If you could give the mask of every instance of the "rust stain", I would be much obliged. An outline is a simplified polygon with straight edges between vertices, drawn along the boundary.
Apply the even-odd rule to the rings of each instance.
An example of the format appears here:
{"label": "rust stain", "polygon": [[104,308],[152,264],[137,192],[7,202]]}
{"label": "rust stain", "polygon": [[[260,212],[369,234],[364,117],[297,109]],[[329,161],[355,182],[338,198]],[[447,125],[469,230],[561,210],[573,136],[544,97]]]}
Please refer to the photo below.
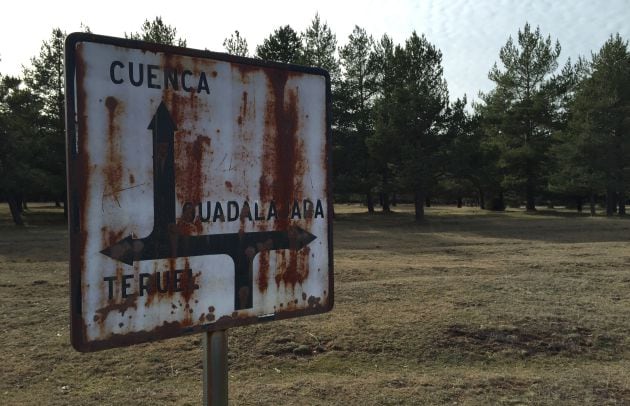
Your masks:
{"label": "rust stain", "polygon": [[106,162],[103,168],[103,172],[105,179],[105,193],[111,198],[118,202],[119,196],[122,189],[123,175],[122,150],[120,128],[118,121],[118,117],[124,113],[124,104],[114,97],[110,96],[105,99],[105,106],[107,110],[107,118],[108,125],[106,137],[107,143]]}
{"label": "rust stain", "polygon": [[192,143],[186,142],[180,140],[176,145],[176,192],[178,200],[183,203],[189,202],[193,205],[189,208],[193,213],[193,218],[189,217],[188,213],[181,213],[180,222],[194,224],[194,228],[186,227],[180,228],[179,232],[185,235],[189,235],[194,231],[200,233],[203,229],[200,219],[194,219],[194,206],[198,203],[203,201],[204,194],[203,185],[207,180],[207,174],[204,170],[204,157],[210,151],[211,141],[209,137],[198,135]]}
{"label": "rust stain", "polygon": [[242,126],[245,121],[247,121],[249,108],[248,107],[248,93],[247,91],[243,91],[241,99],[241,103],[239,115],[237,118],[238,126]]}
{"label": "rust stain", "polygon": [[[303,142],[300,139],[300,121],[298,111],[299,100],[297,88],[287,87],[287,82],[293,74],[289,72],[273,69],[266,69],[265,73],[267,77],[269,100],[265,114],[265,128],[263,149],[266,153],[259,185],[262,201],[275,201],[278,210],[277,229],[290,231],[290,214],[292,202],[304,199],[302,182],[306,169],[306,162]],[[296,283],[302,283],[308,276],[308,261],[300,260],[305,253],[293,249],[288,252],[288,261],[284,252],[278,252],[279,262],[278,271],[275,277],[277,286],[283,283],[288,287],[295,288]],[[267,280],[265,264],[261,262],[261,271],[259,275],[259,285],[263,278]],[[258,288],[265,288],[264,283]]]}
{"label": "rust stain", "polygon": [[[298,114],[294,91],[285,88],[290,73],[283,71],[268,69],[266,72],[270,98],[265,114],[265,121],[266,125],[263,137],[263,150],[267,152],[263,164],[263,175],[260,181],[261,198],[265,201],[273,200],[277,203],[279,229],[288,227],[290,204],[299,192],[295,187],[294,177],[298,175],[300,162],[304,158],[299,149],[298,133]],[[290,95],[285,101],[285,93]]]}
{"label": "rust stain", "polygon": [[[203,186],[207,181],[207,174],[203,169],[205,156],[212,153],[210,149],[210,138],[200,134],[196,126],[203,113],[199,96],[195,90],[185,94],[181,89],[163,88],[162,97],[168,107],[177,129],[175,136],[175,177],[176,195],[179,202],[184,208],[186,203],[190,203],[194,206],[203,200]],[[201,59],[185,57],[171,54],[163,54],[162,61],[164,68],[179,72],[189,70],[195,77],[201,70]],[[203,225],[200,219],[192,219],[188,218],[189,213],[181,213],[181,217],[177,220],[176,235],[188,235],[199,234],[203,232]]]}
{"label": "rust stain", "polygon": [[270,266],[269,261],[269,251],[265,250],[260,252],[258,256],[259,266],[259,270],[257,283],[259,291],[264,294],[268,288],[268,283]]}
{"label": "rust stain", "polygon": [[208,314],[205,315],[205,321],[212,322],[215,320],[215,316],[214,314],[215,310],[214,306],[210,306],[209,308],[208,306]]}
{"label": "rust stain", "polygon": [[115,311],[120,312],[123,317],[125,313],[129,308],[137,309],[137,294],[131,294],[126,297],[122,302],[118,303],[111,303],[106,306],[96,310],[94,320],[102,324],[111,312]]}
{"label": "rust stain", "polygon": [[161,271],[154,270],[148,277],[146,285],[147,288],[146,293],[147,297],[146,302],[147,307],[151,306],[154,301],[162,302],[166,301],[172,303],[177,292],[189,308],[189,303],[193,298],[195,290],[199,289],[198,280],[200,273],[193,273],[190,268],[187,258],[183,270],[179,270],[175,269],[175,259],[171,258],[169,260],[169,270]]}
{"label": "rust stain", "polygon": [[189,276],[188,270],[190,269],[189,258],[185,258],[185,262],[184,271],[181,276],[181,286],[183,286],[181,294],[186,303],[189,303],[194,294],[195,290],[194,288],[196,284],[196,277],[191,271]]}
{"label": "rust stain", "polygon": [[316,307],[320,307],[321,305],[321,298],[319,297],[310,296],[308,299],[308,303],[309,307],[313,308]]}

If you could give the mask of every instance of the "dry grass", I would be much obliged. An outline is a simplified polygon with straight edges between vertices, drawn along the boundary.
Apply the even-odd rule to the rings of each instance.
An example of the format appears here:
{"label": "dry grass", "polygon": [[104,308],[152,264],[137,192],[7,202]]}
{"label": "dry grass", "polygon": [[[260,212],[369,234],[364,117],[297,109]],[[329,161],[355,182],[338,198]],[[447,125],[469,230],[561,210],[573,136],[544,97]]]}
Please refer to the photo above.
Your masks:
{"label": "dry grass", "polygon": [[[366,215],[362,207],[336,206],[335,237],[336,307],[328,314],[230,330],[230,400],[236,405],[555,404],[630,404],[630,220],[582,217],[560,210],[528,215],[522,212],[490,213],[468,208],[429,208],[425,224],[413,225],[411,207],[398,207],[393,215]],[[81,355],[70,348],[68,333],[67,234],[57,208],[32,206],[25,229],[11,226],[6,205],[0,208],[0,404],[93,404],[200,404],[202,362],[199,336],[189,336],[150,344]]]}

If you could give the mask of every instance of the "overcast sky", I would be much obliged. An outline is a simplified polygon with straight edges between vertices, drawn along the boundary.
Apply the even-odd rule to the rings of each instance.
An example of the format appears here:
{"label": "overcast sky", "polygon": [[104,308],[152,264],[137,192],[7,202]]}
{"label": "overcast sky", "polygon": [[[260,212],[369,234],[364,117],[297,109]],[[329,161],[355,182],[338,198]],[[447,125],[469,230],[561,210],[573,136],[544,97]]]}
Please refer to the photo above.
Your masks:
{"label": "overcast sky", "polygon": [[423,34],[443,52],[443,64],[452,99],[467,94],[470,99],[476,97],[479,90],[488,91],[492,86],[486,74],[497,59],[499,50],[511,34],[514,38],[526,22],[539,27],[544,34],[560,41],[562,48],[560,61],[597,51],[610,35],[619,32],[625,40],[630,39],[630,0],[400,0],[376,1],[372,0],[266,1],[187,1],[159,0],[147,1],[111,0],[94,2],[81,0],[34,1],[22,0],[3,3],[0,25],[0,74],[21,74],[23,65],[29,65],[31,57],[38,53],[43,40],[48,39],[53,28],[57,26],[68,33],[80,30],[80,23],[88,25],[94,33],[122,37],[126,33],[138,31],[144,20],[162,16],[165,22],[177,28],[180,37],[185,38],[189,47],[224,52],[222,41],[237,29],[248,40],[250,52],[279,26],[289,24],[298,32],[303,31],[318,12],[336,34],[339,45],[343,45],[355,25],[363,27],[377,39],[385,33],[400,43],[414,30]]}

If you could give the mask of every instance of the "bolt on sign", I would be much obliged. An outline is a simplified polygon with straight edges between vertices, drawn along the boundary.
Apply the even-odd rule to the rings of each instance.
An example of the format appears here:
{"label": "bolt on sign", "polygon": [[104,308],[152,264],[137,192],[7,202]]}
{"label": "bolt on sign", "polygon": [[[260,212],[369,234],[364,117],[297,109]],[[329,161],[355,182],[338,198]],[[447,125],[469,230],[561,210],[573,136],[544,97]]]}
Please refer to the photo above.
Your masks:
{"label": "bolt on sign", "polygon": [[70,34],[66,43],[67,129],[68,178],[70,224],[72,343],[79,351],[91,351],[177,336],[188,333],[221,330],[235,326],[326,312],[333,307],[330,94],[330,78],[325,70],[272,63],[208,52],[86,34]]}

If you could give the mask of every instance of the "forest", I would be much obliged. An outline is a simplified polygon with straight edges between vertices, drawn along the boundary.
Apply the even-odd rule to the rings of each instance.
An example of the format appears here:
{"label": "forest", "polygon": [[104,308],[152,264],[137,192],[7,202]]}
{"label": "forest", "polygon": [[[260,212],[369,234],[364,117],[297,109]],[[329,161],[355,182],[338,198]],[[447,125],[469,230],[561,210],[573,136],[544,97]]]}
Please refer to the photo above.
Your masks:
{"label": "forest", "polygon": [[[607,216],[625,215],[630,185],[630,78],[630,53],[627,40],[613,33],[600,49],[560,66],[561,44],[527,23],[518,30],[517,38],[508,37],[488,75],[494,86],[488,93],[479,93],[479,101],[469,105],[465,96],[451,101],[443,71],[441,51],[422,34],[414,32],[400,45],[387,35],[377,39],[357,25],[342,46],[328,24],[317,15],[302,33],[287,25],[279,27],[250,51],[247,41],[236,30],[223,41],[225,53],[271,61],[324,68],[330,73],[333,105],[333,181],[335,202],[362,202],[369,212],[390,212],[397,202],[413,202],[416,221],[423,221],[425,207],[437,203],[478,206],[482,209],[500,211],[509,206],[536,212],[536,206],[562,205],[595,215],[599,210]],[[52,201],[62,207],[66,198],[64,92],[64,41],[67,33],[56,27],[20,77],[0,74],[0,200],[7,202],[15,225],[24,225],[22,215],[29,201]],[[177,29],[158,17],[145,21],[137,33],[122,33],[126,38],[186,47],[186,40],[177,36]]]}

